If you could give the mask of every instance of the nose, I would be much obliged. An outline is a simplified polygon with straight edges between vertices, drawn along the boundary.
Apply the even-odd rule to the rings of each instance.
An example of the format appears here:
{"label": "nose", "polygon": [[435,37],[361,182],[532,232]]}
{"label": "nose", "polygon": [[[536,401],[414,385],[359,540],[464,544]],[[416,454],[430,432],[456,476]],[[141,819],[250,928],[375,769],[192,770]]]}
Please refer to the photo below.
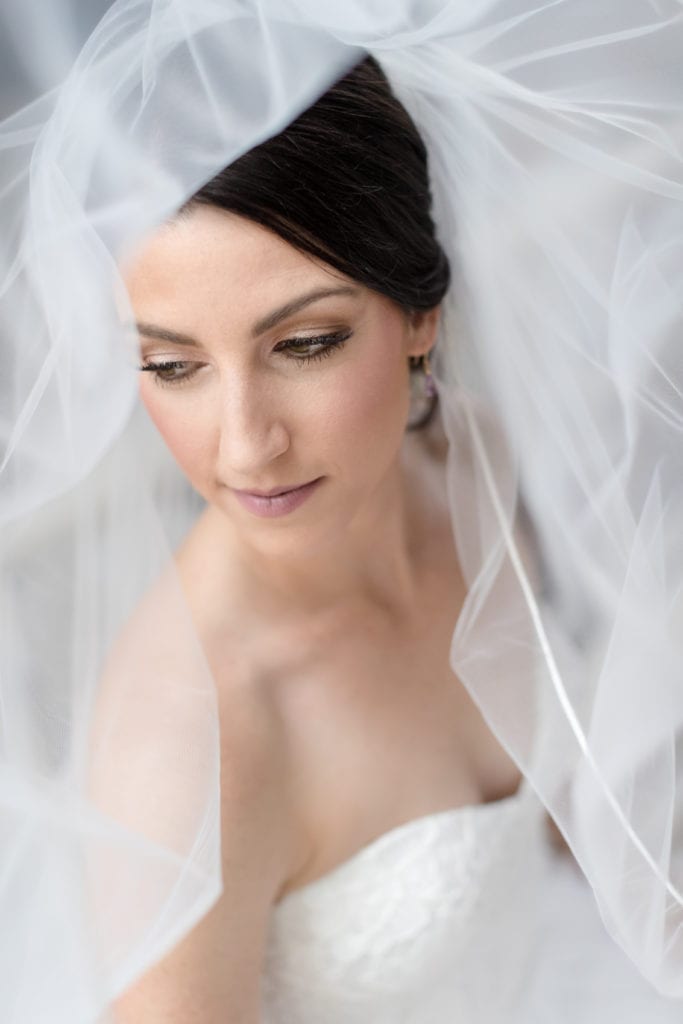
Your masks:
{"label": "nose", "polygon": [[259,388],[253,381],[233,379],[230,383],[223,387],[221,395],[220,430],[217,459],[218,478],[229,486],[238,487],[249,485],[259,486],[267,478],[264,472],[272,462],[289,449],[290,435],[285,423],[284,409],[280,412],[281,403],[272,388]]}

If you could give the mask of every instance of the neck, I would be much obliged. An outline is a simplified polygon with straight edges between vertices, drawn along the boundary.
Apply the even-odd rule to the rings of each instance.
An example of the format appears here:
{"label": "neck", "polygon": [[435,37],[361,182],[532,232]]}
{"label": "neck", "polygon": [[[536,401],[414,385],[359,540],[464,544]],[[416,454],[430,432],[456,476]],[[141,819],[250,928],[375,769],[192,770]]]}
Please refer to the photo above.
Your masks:
{"label": "neck", "polygon": [[244,560],[248,574],[270,600],[291,609],[307,613],[330,612],[342,607],[370,606],[398,619],[408,613],[418,598],[419,542],[422,534],[415,498],[415,485],[408,471],[406,452],[402,450],[376,489],[372,492],[342,535],[305,557],[298,553],[293,557],[265,555],[250,548]]}

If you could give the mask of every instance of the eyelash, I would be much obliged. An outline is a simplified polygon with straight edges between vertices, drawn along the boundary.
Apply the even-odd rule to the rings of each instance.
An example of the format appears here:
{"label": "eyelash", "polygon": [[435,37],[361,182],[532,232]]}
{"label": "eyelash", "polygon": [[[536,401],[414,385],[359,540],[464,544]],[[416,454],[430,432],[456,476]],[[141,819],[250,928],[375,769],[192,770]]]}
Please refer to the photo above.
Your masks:
{"label": "eyelash", "polygon": [[[293,337],[282,342],[273,350],[277,352],[290,351],[297,347],[317,347],[317,351],[303,355],[292,355],[286,356],[302,366],[331,356],[336,350],[340,349],[351,336],[351,331],[333,333],[311,337]],[[195,368],[190,370],[175,378],[162,377],[163,372],[176,371],[193,364],[180,360],[169,360],[157,363],[149,362],[143,363],[138,369],[143,372],[152,372],[156,384],[163,386],[179,386],[189,381],[198,371],[200,364],[195,364]]]}

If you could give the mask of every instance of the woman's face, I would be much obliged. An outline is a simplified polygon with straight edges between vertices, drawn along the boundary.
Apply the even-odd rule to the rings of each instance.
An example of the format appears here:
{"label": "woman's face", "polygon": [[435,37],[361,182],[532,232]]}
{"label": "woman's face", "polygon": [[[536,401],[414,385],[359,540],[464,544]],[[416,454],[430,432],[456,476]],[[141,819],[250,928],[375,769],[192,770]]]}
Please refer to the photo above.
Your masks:
{"label": "woman's face", "polygon": [[[209,206],[200,206],[160,229],[126,265],[125,278],[141,341],[141,398],[169,448],[195,489],[256,543],[315,546],[322,536],[336,537],[367,509],[395,467],[409,411],[409,356],[425,352],[433,345],[437,312],[410,319],[396,304],[294,248],[276,235],[249,220]],[[263,493],[291,491],[278,497]]]}

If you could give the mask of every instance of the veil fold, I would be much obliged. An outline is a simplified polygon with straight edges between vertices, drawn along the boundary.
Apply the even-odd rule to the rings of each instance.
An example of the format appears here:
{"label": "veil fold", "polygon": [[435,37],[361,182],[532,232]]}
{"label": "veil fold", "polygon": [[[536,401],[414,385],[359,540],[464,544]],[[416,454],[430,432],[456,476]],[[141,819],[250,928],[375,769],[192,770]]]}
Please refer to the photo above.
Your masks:
{"label": "veil fold", "polygon": [[[612,937],[659,993],[683,997],[683,487],[683,6],[675,0],[595,5],[591,0],[349,1],[345,5],[293,0],[121,0],[109,6],[54,0],[49,8],[11,3],[0,12],[0,80],[6,109],[0,127],[0,903],[0,987],[8,1023],[105,1021],[108,1004],[201,919],[220,894],[219,728],[216,688],[175,575],[172,553],[200,506],[157,439],[136,398],[136,340],[118,266],[135,245],[225,164],[286,125],[367,52],[376,56],[427,143],[438,233],[454,272],[437,343],[435,373],[450,446],[448,480],[454,535],[469,590],[453,635],[451,665],[561,828],[591,888]],[[154,600],[162,592],[173,657],[155,644]]]}

